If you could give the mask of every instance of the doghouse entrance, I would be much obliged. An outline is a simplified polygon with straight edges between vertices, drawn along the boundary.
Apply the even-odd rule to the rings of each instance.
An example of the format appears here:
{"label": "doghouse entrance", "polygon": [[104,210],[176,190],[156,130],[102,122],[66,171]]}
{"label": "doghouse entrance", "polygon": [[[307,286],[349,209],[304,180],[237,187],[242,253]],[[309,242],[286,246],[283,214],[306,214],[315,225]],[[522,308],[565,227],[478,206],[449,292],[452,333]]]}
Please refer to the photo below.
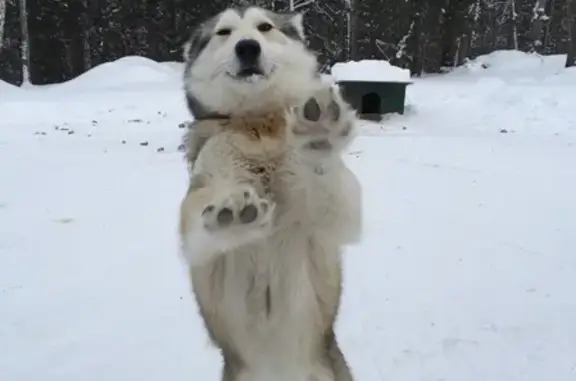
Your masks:
{"label": "doghouse entrance", "polygon": [[380,115],[381,111],[381,97],[376,93],[372,92],[366,94],[362,96],[361,105],[361,113],[367,115]]}

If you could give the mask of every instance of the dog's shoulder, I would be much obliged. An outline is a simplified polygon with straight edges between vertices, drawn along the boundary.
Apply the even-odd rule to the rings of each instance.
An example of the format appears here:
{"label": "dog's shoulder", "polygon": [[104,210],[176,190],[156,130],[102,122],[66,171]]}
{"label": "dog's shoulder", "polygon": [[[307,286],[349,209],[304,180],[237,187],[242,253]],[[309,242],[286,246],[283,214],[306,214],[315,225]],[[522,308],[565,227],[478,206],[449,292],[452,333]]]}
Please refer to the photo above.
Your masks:
{"label": "dog's shoulder", "polygon": [[183,137],[183,143],[185,150],[186,160],[190,171],[192,170],[202,149],[210,138],[224,130],[224,119],[202,119],[200,120],[195,120],[188,123],[187,130]]}

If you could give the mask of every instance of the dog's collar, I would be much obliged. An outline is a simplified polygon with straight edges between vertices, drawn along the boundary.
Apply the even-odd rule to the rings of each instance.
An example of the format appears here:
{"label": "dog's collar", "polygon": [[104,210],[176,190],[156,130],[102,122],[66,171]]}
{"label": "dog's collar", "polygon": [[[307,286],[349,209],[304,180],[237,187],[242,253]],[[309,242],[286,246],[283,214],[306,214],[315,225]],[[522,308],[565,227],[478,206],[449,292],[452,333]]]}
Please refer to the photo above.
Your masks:
{"label": "dog's collar", "polygon": [[214,112],[207,112],[209,113],[202,114],[195,116],[194,115],[195,120],[200,120],[198,121],[205,120],[213,120],[226,119],[230,119],[230,115],[227,115]]}

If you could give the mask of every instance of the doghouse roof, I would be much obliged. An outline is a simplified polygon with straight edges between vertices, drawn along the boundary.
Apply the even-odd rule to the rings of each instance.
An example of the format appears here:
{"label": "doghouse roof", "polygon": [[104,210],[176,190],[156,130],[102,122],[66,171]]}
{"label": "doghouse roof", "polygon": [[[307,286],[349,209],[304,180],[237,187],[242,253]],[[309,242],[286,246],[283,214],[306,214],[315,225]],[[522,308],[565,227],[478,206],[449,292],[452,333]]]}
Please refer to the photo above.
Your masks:
{"label": "doghouse roof", "polygon": [[380,60],[361,60],[359,61],[352,61],[334,64],[331,69],[331,73],[336,82],[342,83],[345,82],[380,82],[411,83],[410,71],[396,66],[391,65],[388,61]]}

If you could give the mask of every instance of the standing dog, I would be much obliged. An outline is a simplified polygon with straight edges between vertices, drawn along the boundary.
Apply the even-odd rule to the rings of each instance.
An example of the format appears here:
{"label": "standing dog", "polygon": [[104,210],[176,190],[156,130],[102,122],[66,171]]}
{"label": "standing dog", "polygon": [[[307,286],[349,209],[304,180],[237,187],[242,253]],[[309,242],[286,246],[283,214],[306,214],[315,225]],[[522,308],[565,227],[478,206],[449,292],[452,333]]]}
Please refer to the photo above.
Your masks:
{"label": "standing dog", "polygon": [[254,6],[244,9],[228,9],[199,27],[185,49],[186,66],[185,85],[189,107],[197,119],[195,128],[209,129],[199,145],[190,131],[188,148],[197,150],[190,157],[190,186],[181,206],[180,233],[183,254],[190,266],[192,287],[208,332],[224,359],[223,381],[353,381],[351,373],[333,333],[341,295],[341,257],[343,246],[359,241],[361,230],[360,186],[341,158],[342,150],[352,137],[355,114],[342,99],[337,89],[319,83],[315,57],[305,47],[301,16],[273,13]]}

